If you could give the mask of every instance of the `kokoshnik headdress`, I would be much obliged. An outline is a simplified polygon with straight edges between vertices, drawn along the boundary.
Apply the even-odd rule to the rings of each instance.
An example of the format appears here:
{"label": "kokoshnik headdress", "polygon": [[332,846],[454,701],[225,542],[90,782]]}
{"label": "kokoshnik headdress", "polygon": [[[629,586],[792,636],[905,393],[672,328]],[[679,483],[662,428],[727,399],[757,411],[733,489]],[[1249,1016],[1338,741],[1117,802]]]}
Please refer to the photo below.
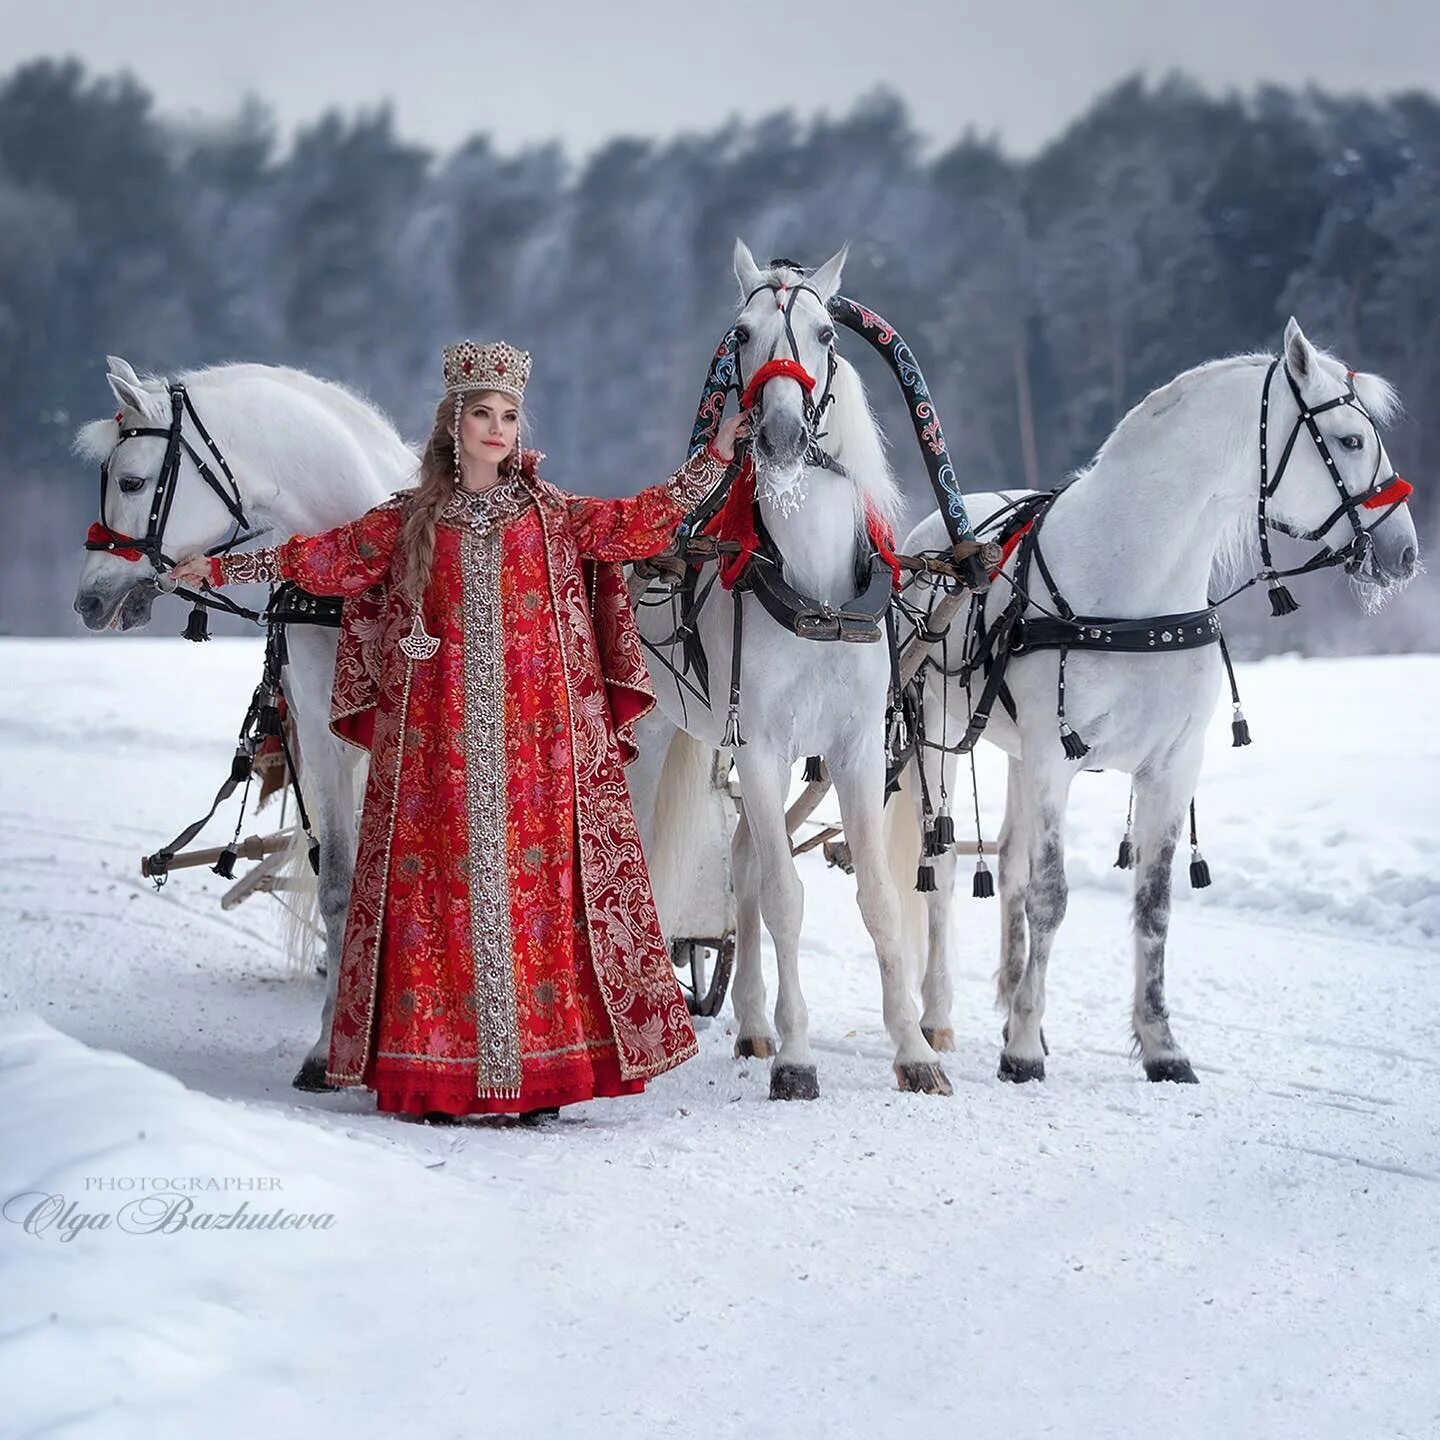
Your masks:
{"label": "kokoshnik headdress", "polygon": [[[451,434],[455,437],[454,456],[455,482],[459,484],[461,477],[459,433],[465,395],[477,392],[498,392],[522,403],[532,364],[532,355],[503,341],[486,343],[464,340],[444,348],[442,353],[445,394],[453,397]],[[506,462],[512,472],[518,472],[521,460],[519,440]]]}
{"label": "kokoshnik headdress", "polygon": [[532,356],[503,341],[485,343],[463,340],[443,350],[443,369],[446,394],[462,394],[469,391],[494,391],[508,395],[518,403],[523,402],[524,390],[530,376]]}

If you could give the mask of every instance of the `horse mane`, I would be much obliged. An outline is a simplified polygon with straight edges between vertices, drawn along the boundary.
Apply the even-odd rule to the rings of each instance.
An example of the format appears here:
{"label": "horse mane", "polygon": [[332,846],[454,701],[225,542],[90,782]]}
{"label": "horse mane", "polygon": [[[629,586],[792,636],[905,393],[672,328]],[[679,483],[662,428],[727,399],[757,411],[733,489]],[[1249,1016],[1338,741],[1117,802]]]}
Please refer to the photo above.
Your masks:
{"label": "horse mane", "polygon": [[[325,406],[369,444],[398,446],[413,458],[414,453],[382,410],[357,392],[338,382],[322,379],[297,368],[246,362],[239,362],[187,370],[178,377],[187,388],[203,391],[259,380],[281,384]],[[97,463],[105,461],[118,442],[120,426],[113,416],[87,423],[77,430],[71,448],[81,458]],[[148,374],[141,376],[145,388],[159,394],[168,382],[167,377]]]}
{"label": "horse mane", "polygon": [[827,435],[822,444],[848,471],[857,492],[857,508],[862,516],[867,507],[893,530],[898,524],[904,508],[903,496],[889,463],[883,431],[871,408],[860,375],[847,360],[837,355],[832,390],[834,401],[827,415]]}

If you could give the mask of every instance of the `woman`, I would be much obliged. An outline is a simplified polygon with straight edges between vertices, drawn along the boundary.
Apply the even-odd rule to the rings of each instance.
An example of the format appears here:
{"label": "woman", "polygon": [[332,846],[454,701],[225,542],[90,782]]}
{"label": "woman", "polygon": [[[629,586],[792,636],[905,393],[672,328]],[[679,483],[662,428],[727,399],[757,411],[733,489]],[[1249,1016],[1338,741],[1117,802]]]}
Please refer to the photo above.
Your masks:
{"label": "woman", "polygon": [[619,564],[666,549],[680,520],[720,483],[744,422],[737,417],[665,484],[624,499],[575,498],[538,477],[539,454],[520,448],[520,415],[531,356],[508,345],[465,342],[444,351],[444,391],[414,490],[399,493],[350,524],[265,550],[183,562],[171,574],[178,583],[294,582],[310,593],[345,596],[332,706],[332,729],[372,753],[325,1077],[331,1085],[372,1087],[380,1110],[437,1119],[471,1113],[538,1113],[594,1097],[630,1094],[696,1052],[695,1036],[661,936],[622,768],[635,755],[632,726],[654,704]]}

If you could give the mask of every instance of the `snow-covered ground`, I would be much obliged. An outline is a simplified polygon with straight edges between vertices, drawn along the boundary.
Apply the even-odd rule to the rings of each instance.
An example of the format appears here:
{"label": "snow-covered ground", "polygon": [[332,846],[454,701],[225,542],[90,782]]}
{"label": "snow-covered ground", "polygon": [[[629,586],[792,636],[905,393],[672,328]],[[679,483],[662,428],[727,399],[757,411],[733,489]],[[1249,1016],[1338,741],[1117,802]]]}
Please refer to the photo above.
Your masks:
{"label": "snow-covered ground", "polygon": [[[995,1081],[999,1023],[991,1007],[996,904],[964,901],[951,1099],[894,1091],[874,972],[847,878],[807,859],[806,985],[821,1061],[822,1099],[807,1106],[768,1103],[765,1066],[734,1061],[724,1020],[703,1030],[701,1056],[636,1099],[582,1106],[541,1130],[485,1123],[438,1130],[375,1117],[368,1095],[297,1096],[287,1085],[319,1016],[320,982],[286,980],[273,901],[220,911],[218,877],[186,871],[154,894],[136,862],[209,803],[260,662],[253,642],[0,642],[0,1437],[502,1436],[802,1436],[1337,1437],[1440,1436],[1440,726],[1440,658],[1266,663],[1241,670],[1255,745],[1233,752],[1222,712],[1200,796],[1202,838],[1217,884],[1178,898],[1169,964],[1171,1010],[1203,1085],[1148,1087],[1127,1057],[1129,947],[1121,875],[1110,868],[1124,815],[1124,781],[1083,775],[1072,814],[1072,905],[1051,966],[1048,1082],[1017,1089]],[[307,1216],[303,1228],[199,1229],[194,1220],[244,1203],[249,1215]],[[984,756],[985,810],[998,812],[1000,768]],[[176,1226],[156,1189],[182,1194],[190,1226]]]}

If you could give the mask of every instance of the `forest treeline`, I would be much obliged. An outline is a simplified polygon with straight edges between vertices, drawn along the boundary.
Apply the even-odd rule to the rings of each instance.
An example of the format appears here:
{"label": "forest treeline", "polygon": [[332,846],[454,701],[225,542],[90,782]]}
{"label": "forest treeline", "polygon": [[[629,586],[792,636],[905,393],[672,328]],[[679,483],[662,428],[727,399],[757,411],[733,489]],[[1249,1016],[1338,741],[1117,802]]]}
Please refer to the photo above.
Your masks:
{"label": "forest treeline", "polygon": [[[261,100],[225,121],[178,123],[133,78],[91,74],[74,61],[36,60],[0,81],[0,484],[12,521],[0,583],[0,631],[69,634],[78,540],[95,511],[95,476],[68,453],[74,426],[109,409],[102,356],[119,352],[143,371],[168,372],[234,358],[296,365],[357,387],[418,436],[436,397],[439,346],[458,335],[505,336],[536,353],[531,409],[555,479],[571,488],[617,494],[660,479],[680,460],[707,360],[735,302],[729,255],[737,233],[757,252],[816,262],[849,241],[845,291],[895,322],[921,357],[965,488],[1052,483],[1088,458],[1126,408],[1182,369],[1225,352],[1276,348],[1287,315],[1353,364],[1391,378],[1408,407],[1387,441],[1398,469],[1420,481],[1414,505],[1424,541],[1440,508],[1423,477],[1440,450],[1440,99],[1420,92],[1381,100],[1270,88],[1217,98],[1181,77],[1121,83],[1036,155],[1021,160],[979,134],[939,151],[915,131],[900,97],[880,91],[837,118],[804,121],[786,113],[666,140],[615,139],[578,164],[552,144],[503,153],[486,137],[482,104],[474,138],[440,156],[398,135],[389,110],[325,115],[284,143]],[[1303,610],[1281,634],[1246,612],[1239,649],[1400,649],[1440,640],[1428,586],[1362,629],[1340,580],[1313,581]],[[924,473],[882,367],[859,357],[919,515]]]}

